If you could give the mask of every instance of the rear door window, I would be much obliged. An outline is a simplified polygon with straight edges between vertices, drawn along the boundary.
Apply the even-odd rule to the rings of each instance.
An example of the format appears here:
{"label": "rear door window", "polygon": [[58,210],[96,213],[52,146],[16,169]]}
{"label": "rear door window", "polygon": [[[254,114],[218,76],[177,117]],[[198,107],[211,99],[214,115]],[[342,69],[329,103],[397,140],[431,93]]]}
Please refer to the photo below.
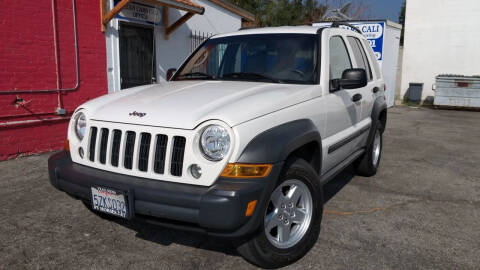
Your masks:
{"label": "rear door window", "polygon": [[367,68],[367,73],[369,77],[369,81],[373,80],[373,76],[371,66],[368,60],[368,58],[366,54],[365,49],[362,45],[360,40],[355,38],[356,41],[360,49],[362,56],[363,59]]}
{"label": "rear door window", "polygon": [[381,74],[379,65],[377,59],[376,55],[374,54],[372,49],[370,46],[370,45],[366,39],[364,40],[363,41],[363,45],[365,49],[368,53],[370,57],[371,63],[372,67],[373,66],[377,79],[380,78],[381,78],[382,74]]}
{"label": "rear door window", "polygon": [[368,63],[366,66],[365,63],[365,59],[363,58],[361,50],[362,50],[358,45],[356,38],[352,37],[347,37],[348,42],[353,51],[353,55],[355,58],[355,62],[357,62],[357,67],[359,68],[363,68],[367,73],[367,75],[369,70],[367,69]]}
{"label": "rear door window", "polygon": [[361,68],[366,69],[365,70],[370,82],[373,78],[372,73],[365,53],[363,47],[360,43],[360,40],[357,38],[349,36],[347,39],[351,47],[358,66],[358,68]]}

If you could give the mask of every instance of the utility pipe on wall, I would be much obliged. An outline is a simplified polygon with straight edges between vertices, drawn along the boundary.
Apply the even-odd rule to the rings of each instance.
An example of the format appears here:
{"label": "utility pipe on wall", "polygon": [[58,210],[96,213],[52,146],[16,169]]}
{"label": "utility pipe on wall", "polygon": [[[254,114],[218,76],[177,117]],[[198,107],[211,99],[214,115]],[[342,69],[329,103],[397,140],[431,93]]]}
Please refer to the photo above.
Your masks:
{"label": "utility pipe on wall", "polygon": [[[0,95],[5,94],[13,94],[28,93],[32,94],[41,93],[52,93],[57,92],[58,104],[59,108],[61,108],[61,95],[60,97],[62,91],[68,92],[69,91],[74,91],[78,89],[80,84],[79,77],[79,58],[78,47],[77,30],[76,7],[76,0],[72,0],[72,7],[73,23],[74,37],[75,59],[76,82],[73,88],[60,88],[59,66],[58,57],[57,38],[56,17],[55,4],[55,0],[52,0],[52,10],[53,24],[54,38],[55,60],[57,79],[57,89],[29,90],[10,90],[4,91],[0,90]],[[28,125],[37,123],[50,122],[65,120],[69,119],[70,115],[66,117],[49,118],[29,120],[12,121],[0,123],[0,128],[6,128],[16,126]],[[4,115],[0,116],[0,118],[25,117],[30,116],[35,116],[56,113],[54,112],[50,113],[42,113],[15,115]]]}
{"label": "utility pipe on wall", "polygon": [[[58,45],[57,35],[58,36],[57,28],[56,7],[55,0],[51,0],[52,14],[52,26],[53,30],[54,46],[55,70],[56,68],[56,86],[59,90],[61,86],[59,66]],[[61,95],[61,91],[57,91],[57,111],[60,110],[66,111],[63,108]]]}
{"label": "utility pipe on wall", "polygon": [[56,117],[54,118],[36,119],[17,121],[13,121],[2,123],[0,123],[0,129],[12,127],[28,125],[37,124],[37,123],[52,122],[65,121],[70,119],[70,117]]}

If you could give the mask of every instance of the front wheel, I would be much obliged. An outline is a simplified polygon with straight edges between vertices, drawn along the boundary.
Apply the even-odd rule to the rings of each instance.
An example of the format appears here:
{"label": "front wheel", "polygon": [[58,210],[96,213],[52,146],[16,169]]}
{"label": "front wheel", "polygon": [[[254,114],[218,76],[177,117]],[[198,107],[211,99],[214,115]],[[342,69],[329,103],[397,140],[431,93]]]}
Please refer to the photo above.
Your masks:
{"label": "front wheel", "polygon": [[301,159],[292,159],[287,162],[282,175],[276,187],[271,194],[267,207],[264,211],[263,219],[263,227],[255,237],[238,248],[239,253],[247,260],[256,265],[265,268],[273,268],[282,267],[292,263],[303,257],[313,246],[318,238],[319,233],[323,207],[323,201],[322,190],[319,184],[317,175],[309,163]]}
{"label": "front wheel", "polygon": [[364,176],[371,176],[375,175],[379,166],[381,157],[382,148],[383,146],[382,127],[381,122],[377,121],[374,127],[374,135],[372,140],[366,148],[366,152],[357,160],[355,165],[357,174]]}

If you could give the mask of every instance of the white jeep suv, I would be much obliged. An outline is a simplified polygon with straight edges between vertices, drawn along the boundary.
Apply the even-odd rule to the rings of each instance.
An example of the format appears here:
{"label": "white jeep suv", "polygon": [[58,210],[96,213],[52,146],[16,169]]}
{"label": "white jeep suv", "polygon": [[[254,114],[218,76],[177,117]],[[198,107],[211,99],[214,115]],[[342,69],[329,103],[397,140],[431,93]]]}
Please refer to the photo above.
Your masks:
{"label": "white jeep suv", "polygon": [[377,61],[366,39],[355,28],[345,29],[335,22],[330,28],[305,26],[251,29],[211,37],[191,54],[167,82],[133,88],[94,99],[82,105],[75,111],[68,128],[68,149],[52,156],[49,160],[50,179],[53,186],[83,201],[87,206],[103,216],[111,215],[129,219],[133,218],[177,228],[201,231],[211,235],[240,239],[238,250],[247,260],[261,267],[280,267],[296,261],[309,251],[318,238],[323,208],[322,186],[353,162],[359,175],[374,176],[379,165],[387,113],[384,90],[385,86]]}

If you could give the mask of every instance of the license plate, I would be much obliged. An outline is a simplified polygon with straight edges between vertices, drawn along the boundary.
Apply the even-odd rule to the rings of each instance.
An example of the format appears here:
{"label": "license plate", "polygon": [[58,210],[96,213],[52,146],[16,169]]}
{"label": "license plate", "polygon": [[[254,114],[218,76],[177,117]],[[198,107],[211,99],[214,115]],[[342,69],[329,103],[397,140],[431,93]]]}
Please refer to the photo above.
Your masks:
{"label": "license plate", "polygon": [[128,212],[126,202],[126,196],[121,192],[101,187],[91,187],[92,195],[92,208],[95,210],[116,216],[124,218],[128,218]]}

